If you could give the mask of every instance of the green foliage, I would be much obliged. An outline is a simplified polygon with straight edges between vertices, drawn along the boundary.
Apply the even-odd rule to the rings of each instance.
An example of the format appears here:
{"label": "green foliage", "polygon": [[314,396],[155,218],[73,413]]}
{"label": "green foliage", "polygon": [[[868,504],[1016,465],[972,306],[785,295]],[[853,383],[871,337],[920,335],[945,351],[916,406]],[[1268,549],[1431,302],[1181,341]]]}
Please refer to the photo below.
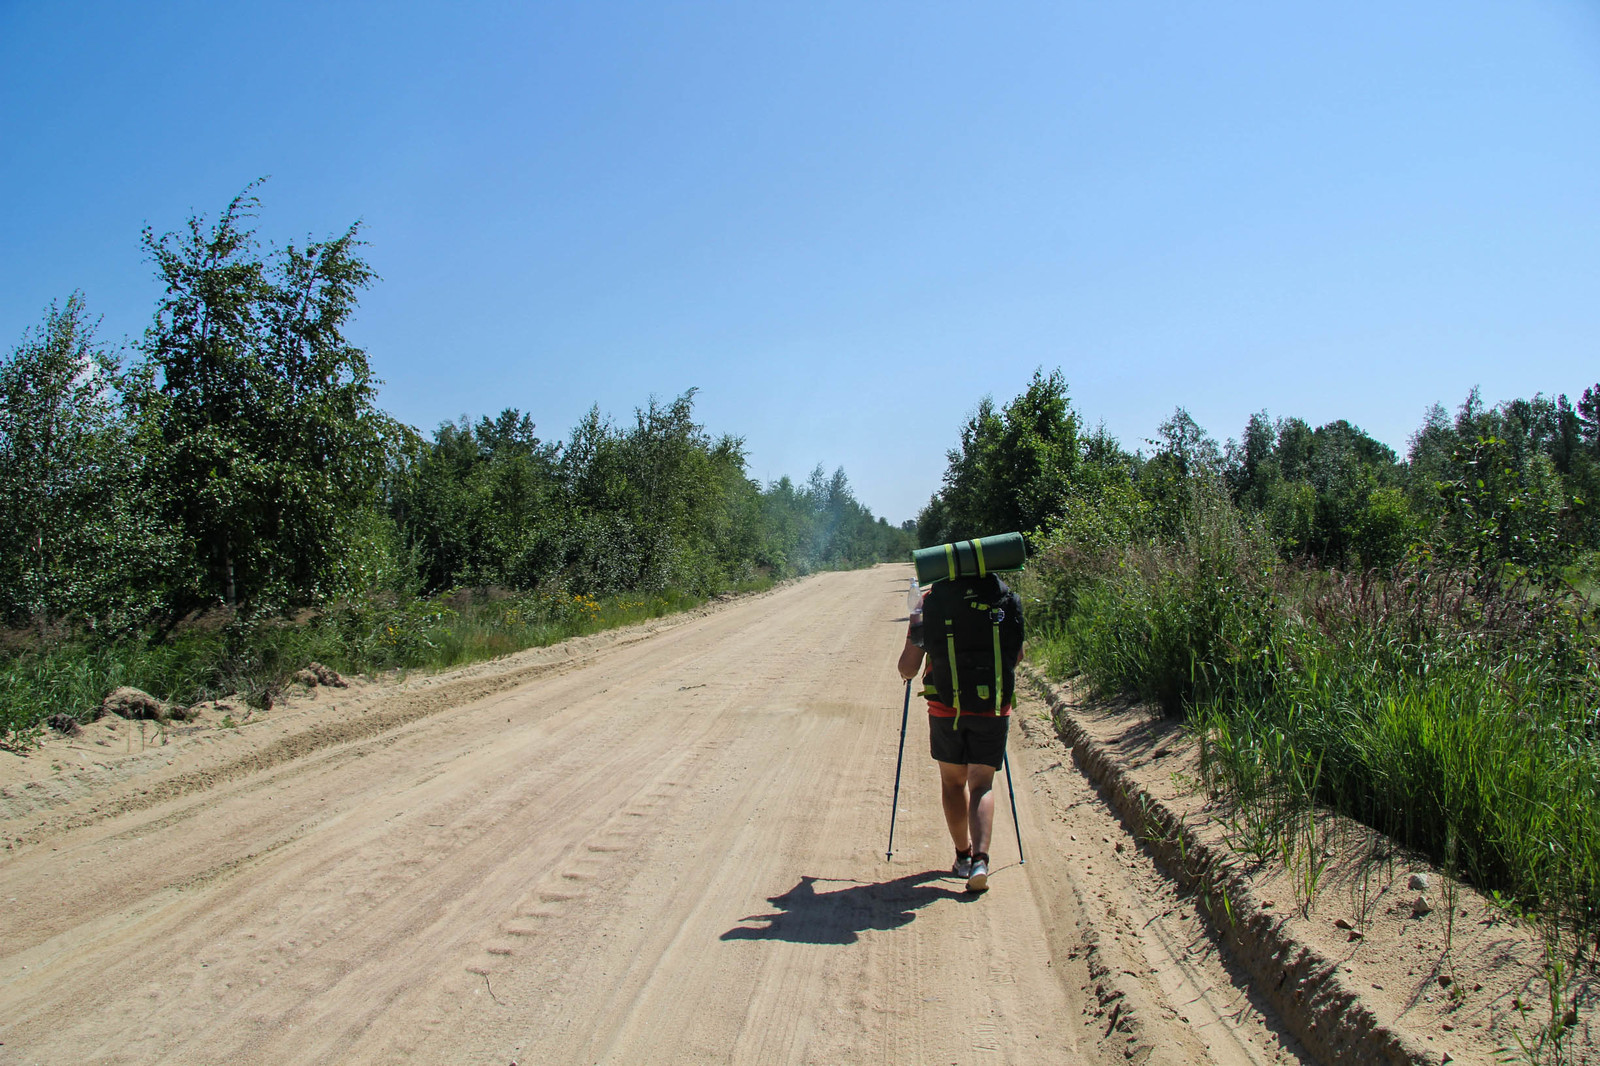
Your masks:
{"label": "green foliage", "polygon": [[1222,477],[1236,503],[1249,512],[1260,514],[1284,558],[1312,558],[1337,565],[1387,566],[1399,561],[1418,531],[1400,487],[1402,471],[1392,450],[1343,419],[1313,429],[1301,419],[1289,418],[1271,422],[1265,411],[1250,417],[1240,443],[1229,442]]}
{"label": "green foliage", "polygon": [[[1160,704],[1169,714],[1177,714],[1221,677],[1247,667],[1251,637],[1272,611],[1265,587],[1276,566],[1270,546],[1259,530],[1245,523],[1213,484],[1193,482],[1178,539],[1127,540],[1115,546],[1102,539],[1105,523],[1061,524],[1036,554],[1029,588],[1041,608],[1038,621],[1058,646],[1055,654],[1104,693],[1130,692]],[[1107,502],[1127,513],[1128,501],[1112,499]]]}
{"label": "green foliage", "polygon": [[1407,482],[1413,510],[1424,518],[1425,528],[1419,538],[1432,554],[1486,570],[1529,570],[1547,576],[1559,571],[1579,553],[1600,548],[1600,510],[1595,503],[1600,476],[1600,384],[1586,389],[1575,406],[1563,395],[1553,401],[1541,396],[1486,408],[1474,388],[1452,419],[1436,405],[1411,441]]}
{"label": "green foliage", "polygon": [[[580,594],[453,593],[429,598],[378,593],[338,603],[298,625],[282,619],[237,617],[224,627],[185,626],[170,634],[131,636],[112,641],[83,639],[0,654],[0,746],[23,750],[37,740],[43,721],[56,713],[86,719],[111,689],[129,684],[177,706],[238,694],[257,705],[283,689],[295,672],[314,660],[350,674],[372,674],[391,669],[445,669],[673,613],[699,605],[703,599],[673,588],[649,595],[633,594],[597,598]],[[764,587],[761,582],[750,582],[745,592]]]}
{"label": "green foliage", "polygon": [[745,480],[743,442],[730,436],[713,441],[692,418],[694,389],[665,406],[653,399],[636,413],[634,426],[624,432],[601,419],[597,408],[575,429],[560,459],[560,477],[567,489],[572,525],[583,533],[565,556],[576,588],[600,591],[661,589],[673,585],[709,591],[753,570],[753,560],[729,550],[745,538],[752,509],[738,506],[740,495],[753,496],[756,489]]}
{"label": "green foliage", "polygon": [[[1185,715],[1202,738],[1207,782],[1234,806],[1235,839],[1259,857],[1295,863],[1308,895],[1317,883],[1314,810],[1333,806],[1428,854],[1521,908],[1592,942],[1600,931],[1600,624],[1596,614],[1594,497],[1600,444],[1599,384],[1574,403],[1537,397],[1486,408],[1473,392],[1453,417],[1436,406],[1413,438],[1406,461],[1345,420],[1314,428],[1302,420],[1252,415],[1241,439],[1220,450],[1182,408],[1160,426],[1152,455],[1128,455],[1101,434],[1078,438],[1078,452],[1032,539],[1033,553],[1023,586],[1037,638],[1031,656],[1059,676],[1076,676],[1103,694],[1130,694]],[[943,489],[918,519],[923,541],[946,539],[966,520],[995,521],[1008,493],[1033,499],[996,459],[1007,419],[987,400],[966,426]]]}
{"label": "green foliage", "polygon": [[494,419],[483,417],[474,427],[465,420],[440,425],[431,444],[415,438],[389,487],[390,508],[402,537],[415,560],[421,584],[434,589],[460,584],[531,586],[564,568],[561,539],[569,525],[553,448],[540,442],[529,417],[509,408]]}
{"label": "green foliage", "polygon": [[1452,452],[1452,466],[1460,475],[1438,485],[1444,509],[1442,528],[1445,550],[1480,572],[1506,562],[1546,572],[1567,561],[1578,546],[1563,538],[1563,490],[1549,456],[1536,452],[1517,459],[1508,441],[1492,436],[1475,438]]}
{"label": "green foliage", "polygon": [[49,307],[44,322],[0,363],[0,616],[13,626],[33,622],[43,626],[62,620],[94,628],[117,630],[146,618],[164,602],[167,589],[182,582],[177,540],[141,498],[146,472],[136,430],[121,417],[119,390],[122,384],[115,358],[97,345],[80,295],[74,294],[62,308]]}
{"label": "green foliage", "polygon": [[[1592,628],[1572,601],[1531,589],[1478,590],[1471,574],[1414,571],[1386,580],[1311,581],[1279,591],[1278,624],[1254,639],[1264,671],[1229,677],[1193,704],[1214,784],[1246,797],[1263,786],[1304,806],[1314,800],[1345,812],[1461,871],[1478,884],[1505,892],[1529,908],[1591,932],[1600,924],[1600,761],[1594,748],[1596,646]],[[1315,766],[1317,788],[1297,788]]]}
{"label": "green foliage", "polygon": [[1410,545],[1416,542],[1420,533],[1417,522],[1401,489],[1391,486],[1374,488],[1368,495],[1354,521],[1350,536],[1350,544],[1355,556],[1364,568],[1388,569],[1401,561]]}
{"label": "green foliage", "polygon": [[1190,506],[1194,486],[1213,483],[1220,474],[1221,454],[1216,444],[1181,406],[1158,427],[1158,440],[1147,441],[1156,447],[1154,455],[1136,467],[1136,480],[1141,494],[1149,501],[1156,531],[1171,536],[1180,529]]}
{"label": "green foliage", "polygon": [[1109,479],[1076,493],[1066,501],[1058,518],[1036,541],[1031,561],[1033,598],[1030,615],[1034,625],[1048,630],[1071,624],[1081,608],[1077,597],[1117,574],[1126,565],[1125,552],[1130,546],[1144,544],[1155,530],[1154,506],[1130,480]]}
{"label": "green foliage", "polygon": [[[1413,455],[1434,472],[1453,511],[1418,516],[1391,459],[1340,422],[1322,430],[1256,417],[1232,452],[1226,498],[1206,475],[1187,477],[1188,495],[1175,533],[1160,515],[1172,489],[1139,473],[1132,497],[1149,501],[1143,510],[1125,494],[1075,495],[1041,543],[1026,587],[1048,634],[1037,658],[1105,693],[1130,693],[1189,717],[1202,742],[1208,783],[1236,806],[1237,839],[1264,854],[1297,854],[1313,806],[1328,806],[1364,821],[1586,939],[1600,931],[1600,681],[1600,639],[1593,602],[1562,578],[1588,572],[1572,560],[1571,494],[1548,452],[1481,435],[1462,443],[1455,426],[1432,419]],[[1391,569],[1352,574],[1279,560],[1305,557],[1307,543],[1361,562],[1391,561]],[[1487,416],[1468,402],[1469,428]],[[1414,548],[1426,534],[1435,550]]]}
{"label": "green foliage", "polygon": [[1229,442],[1222,476],[1236,505],[1262,517],[1285,559],[1310,558],[1328,565],[1389,568],[1414,551],[1481,569],[1510,565],[1549,574],[1571,561],[1574,551],[1600,547],[1600,525],[1589,502],[1598,486],[1600,448],[1592,424],[1600,403],[1600,385],[1573,406],[1566,398],[1515,400],[1487,410],[1474,389],[1453,418],[1436,404],[1411,440],[1407,462],[1401,463],[1390,449],[1342,419],[1314,429],[1299,419],[1270,420],[1264,411],[1250,418],[1239,443]]}
{"label": "green foliage", "polygon": [[[313,658],[352,669],[450,665],[672,610],[730,589],[752,589],[788,575],[906,558],[912,531],[889,526],[855,499],[843,469],[761,487],[747,476],[743,440],[709,435],[693,418],[693,389],[665,404],[652,399],[625,428],[591,411],[561,444],[545,444],[521,411],[444,424],[430,440],[380,413],[367,356],[343,335],[372,271],[359,256],[358,226],[325,240],[261,250],[252,227],[258,205],[251,185],[212,222],[193,216],[182,231],[142,237],[165,291],[131,370],[98,346],[76,293],[0,363],[0,623],[15,627],[0,658],[0,742],[23,745],[50,713],[80,713],[122,683],[182,702],[235,691],[261,702],[299,665]],[[515,604],[499,615],[470,597],[471,610],[456,607],[460,588],[501,589]],[[185,626],[184,615],[227,607],[228,626],[216,634]],[[316,608],[311,624],[288,624],[290,610]]]}
{"label": "green foliage", "polygon": [[782,577],[822,568],[856,566],[906,556],[910,534],[874,517],[854,497],[842,468],[829,477],[819,466],[803,487],[784,477],[763,490],[746,476],[743,442],[735,437],[712,438],[693,419],[693,389],[666,405],[652,399],[627,429],[617,427],[593,408],[561,445],[544,445],[534,435],[531,420],[512,408],[470,427],[466,421],[442,425],[431,444],[418,443],[392,484],[392,512],[428,588],[496,584],[518,589],[568,589],[592,594],[681,588],[704,596],[766,574]]}
{"label": "green foliage", "polygon": [[[1074,555],[1067,535],[1036,557],[1036,598],[1071,608],[1055,618],[1041,658],[1109,693],[1130,692],[1187,714],[1203,740],[1208,781],[1245,811],[1240,824],[1282,828],[1314,803],[1334,807],[1454,866],[1469,878],[1592,936],[1600,924],[1600,761],[1593,707],[1600,705],[1600,651],[1592,605],[1558,586],[1482,582],[1475,571],[1409,567],[1361,577],[1277,564],[1270,544],[1249,529],[1226,503],[1197,494],[1179,539],[1126,545],[1115,558]],[[1073,590],[1068,600],[1048,598],[1063,583]]]}
{"label": "green foliage", "polygon": [[287,245],[262,258],[249,223],[258,202],[248,191],[233,199],[213,226],[194,216],[183,232],[157,236],[146,228],[143,241],[166,291],[143,345],[146,361],[136,374],[135,409],[160,435],[154,463],[157,497],[194,548],[203,573],[199,593],[228,603],[291,602],[330,594],[344,526],[371,501],[383,470],[388,422],[374,408],[375,384],[364,353],[347,342],[342,331],[374,274],[356,254],[357,226],[329,240]]}
{"label": "green foliage", "polygon": [[959,447],[948,452],[948,465],[941,491],[918,518],[918,539],[922,546],[1013,530],[1032,533],[1058,511],[1071,486],[1080,459],[1079,420],[1071,408],[1064,379],[1059,369],[1046,376],[1037,369],[1027,389],[998,413],[987,396],[962,429]]}

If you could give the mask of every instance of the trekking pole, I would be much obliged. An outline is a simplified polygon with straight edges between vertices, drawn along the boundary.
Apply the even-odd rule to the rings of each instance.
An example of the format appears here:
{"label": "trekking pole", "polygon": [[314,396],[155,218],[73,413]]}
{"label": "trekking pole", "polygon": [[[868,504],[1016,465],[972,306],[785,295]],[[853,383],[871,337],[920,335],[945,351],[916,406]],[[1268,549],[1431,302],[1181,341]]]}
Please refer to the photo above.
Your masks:
{"label": "trekking pole", "polygon": [[894,828],[897,811],[898,793],[901,777],[901,771],[908,718],[911,681],[907,678],[905,686],[905,699],[903,711],[892,806],[888,849],[886,856],[886,861],[892,861]]}
{"label": "trekking pole", "polygon": [[1013,821],[1016,832],[1019,851],[1019,865],[1026,863],[1020,831],[1020,825],[1017,819],[1017,811],[1014,790],[1012,783],[1012,779],[1009,768],[1009,759],[1008,754],[1003,753],[1003,761],[1013,817]]}

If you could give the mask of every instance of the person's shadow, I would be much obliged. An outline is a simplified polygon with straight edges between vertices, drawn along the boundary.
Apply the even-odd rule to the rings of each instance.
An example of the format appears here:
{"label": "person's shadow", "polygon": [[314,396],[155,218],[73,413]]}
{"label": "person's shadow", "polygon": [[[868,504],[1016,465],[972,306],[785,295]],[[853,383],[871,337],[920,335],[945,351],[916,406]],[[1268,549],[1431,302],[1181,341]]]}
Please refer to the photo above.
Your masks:
{"label": "person's shadow", "polygon": [[[888,882],[868,883],[804,876],[795,887],[767,901],[779,909],[773,913],[747,916],[743,922],[766,922],[764,926],[737,926],[721,935],[721,940],[781,940],[794,943],[848,945],[856,942],[863,930],[892,930],[913,921],[917,910],[941,899],[970,902],[978,897],[948,886],[949,873],[937,870],[911,874]],[[818,882],[847,884],[851,887],[827,891],[817,891]]]}

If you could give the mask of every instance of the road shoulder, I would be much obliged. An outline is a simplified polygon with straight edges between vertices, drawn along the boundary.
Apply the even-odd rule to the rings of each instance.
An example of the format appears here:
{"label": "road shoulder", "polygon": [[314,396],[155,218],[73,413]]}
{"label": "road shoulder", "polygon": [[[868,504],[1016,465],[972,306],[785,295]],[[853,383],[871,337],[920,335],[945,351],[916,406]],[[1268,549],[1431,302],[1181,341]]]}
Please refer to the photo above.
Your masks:
{"label": "road shoulder", "polygon": [[[1537,1035],[1540,1005],[1546,1003],[1544,949],[1536,933],[1476,892],[1364,827],[1325,811],[1317,819],[1314,837],[1291,847],[1290,862],[1253,863],[1236,849],[1250,829],[1245,818],[1211,800],[1200,786],[1199,746],[1175,721],[1131,704],[1088,700],[1070,686],[1053,685],[1031,670],[1027,680],[1050,709],[1052,726],[1082,774],[1117,815],[1127,835],[1203,913],[1209,933],[1286,1027],[1321,1061],[1386,1063],[1499,1062]],[[1594,1055],[1589,1019],[1581,1019],[1575,1051]]]}

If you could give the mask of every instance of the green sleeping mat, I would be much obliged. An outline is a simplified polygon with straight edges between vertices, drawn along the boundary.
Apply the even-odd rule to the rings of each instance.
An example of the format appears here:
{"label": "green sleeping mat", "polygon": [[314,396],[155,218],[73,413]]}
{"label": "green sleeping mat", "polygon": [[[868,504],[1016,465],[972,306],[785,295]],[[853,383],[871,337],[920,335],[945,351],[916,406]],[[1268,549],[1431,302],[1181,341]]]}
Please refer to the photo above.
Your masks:
{"label": "green sleeping mat", "polygon": [[926,586],[938,581],[961,576],[983,576],[990,573],[1022,569],[1027,552],[1022,534],[1014,532],[913,550],[912,555],[919,585]]}

